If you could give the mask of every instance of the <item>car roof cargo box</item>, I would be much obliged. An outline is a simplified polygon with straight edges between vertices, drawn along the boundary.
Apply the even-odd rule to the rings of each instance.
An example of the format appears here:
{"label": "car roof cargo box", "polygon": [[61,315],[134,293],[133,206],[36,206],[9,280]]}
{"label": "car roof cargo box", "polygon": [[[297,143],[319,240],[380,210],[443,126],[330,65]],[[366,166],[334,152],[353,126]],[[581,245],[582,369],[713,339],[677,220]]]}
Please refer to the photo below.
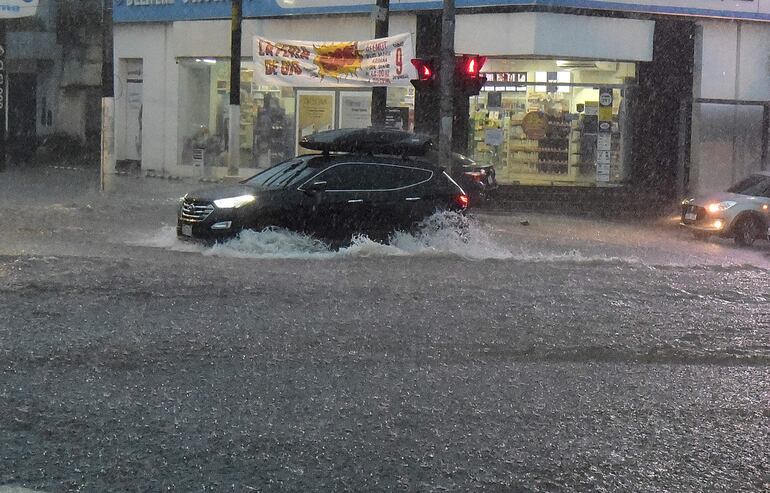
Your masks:
{"label": "car roof cargo box", "polygon": [[429,136],[407,132],[402,130],[382,128],[370,128],[342,129],[323,131],[304,137],[300,140],[299,145],[307,149],[321,151],[325,153],[340,152],[423,156],[434,146]]}

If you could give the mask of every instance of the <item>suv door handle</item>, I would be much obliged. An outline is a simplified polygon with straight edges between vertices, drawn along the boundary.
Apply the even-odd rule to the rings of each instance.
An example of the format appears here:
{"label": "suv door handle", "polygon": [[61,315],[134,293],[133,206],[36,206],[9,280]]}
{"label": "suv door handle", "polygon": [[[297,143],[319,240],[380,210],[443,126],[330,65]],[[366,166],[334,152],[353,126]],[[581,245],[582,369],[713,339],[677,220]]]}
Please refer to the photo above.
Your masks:
{"label": "suv door handle", "polygon": [[408,197],[404,200],[409,201],[416,201],[421,200],[421,197]]}
{"label": "suv door handle", "polygon": [[346,202],[350,203],[362,203],[364,202],[363,199],[351,199]]}

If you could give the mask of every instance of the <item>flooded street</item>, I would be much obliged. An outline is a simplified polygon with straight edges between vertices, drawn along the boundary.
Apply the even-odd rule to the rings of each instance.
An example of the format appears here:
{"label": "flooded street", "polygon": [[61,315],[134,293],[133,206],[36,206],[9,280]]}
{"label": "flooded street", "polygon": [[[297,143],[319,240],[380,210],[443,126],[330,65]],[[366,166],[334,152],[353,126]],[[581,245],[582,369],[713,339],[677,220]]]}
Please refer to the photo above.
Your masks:
{"label": "flooded street", "polygon": [[176,199],[195,185],[158,179],[113,178],[110,193],[101,194],[90,170],[41,170],[34,176],[12,169],[0,176],[0,291],[0,483],[47,491],[191,491],[311,490],[676,491],[770,491],[770,243],[761,241],[751,248],[737,248],[728,239],[694,240],[670,219],[612,220],[518,212],[473,214],[467,228],[437,227],[452,218],[433,217],[418,234],[399,234],[386,246],[361,238],[337,251],[302,235],[276,231],[243,234],[240,239],[212,248],[178,241],[174,232]]}

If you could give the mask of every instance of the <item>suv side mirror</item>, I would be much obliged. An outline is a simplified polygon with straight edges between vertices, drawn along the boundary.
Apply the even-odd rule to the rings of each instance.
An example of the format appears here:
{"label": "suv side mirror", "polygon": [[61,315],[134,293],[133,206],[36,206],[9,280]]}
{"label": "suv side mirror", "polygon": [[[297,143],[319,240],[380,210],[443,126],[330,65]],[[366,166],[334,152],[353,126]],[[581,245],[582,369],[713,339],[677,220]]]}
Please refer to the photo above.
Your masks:
{"label": "suv side mirror", "polygon": [[312,194],[325,191],[327,186],[327,181],[317,181],[304,187],[304,191],[309,194]]}

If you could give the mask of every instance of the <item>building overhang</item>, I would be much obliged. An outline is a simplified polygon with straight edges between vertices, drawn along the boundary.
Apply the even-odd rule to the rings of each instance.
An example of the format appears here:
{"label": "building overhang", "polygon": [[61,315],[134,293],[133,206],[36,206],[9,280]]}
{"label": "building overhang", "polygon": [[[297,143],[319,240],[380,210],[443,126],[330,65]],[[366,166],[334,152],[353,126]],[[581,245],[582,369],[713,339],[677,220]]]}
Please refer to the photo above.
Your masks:
{"label": "building overhang", "polygon": [[[571,58],[620,61],[651,61],[653,54],[654,21],[540,12],[524,12],[520,13],[508,13],[457,15],[456,20],[455,49],[456,53],[479,54],[489,56],[512,57]],[[481,37],[478,33],[495,33]]]}

